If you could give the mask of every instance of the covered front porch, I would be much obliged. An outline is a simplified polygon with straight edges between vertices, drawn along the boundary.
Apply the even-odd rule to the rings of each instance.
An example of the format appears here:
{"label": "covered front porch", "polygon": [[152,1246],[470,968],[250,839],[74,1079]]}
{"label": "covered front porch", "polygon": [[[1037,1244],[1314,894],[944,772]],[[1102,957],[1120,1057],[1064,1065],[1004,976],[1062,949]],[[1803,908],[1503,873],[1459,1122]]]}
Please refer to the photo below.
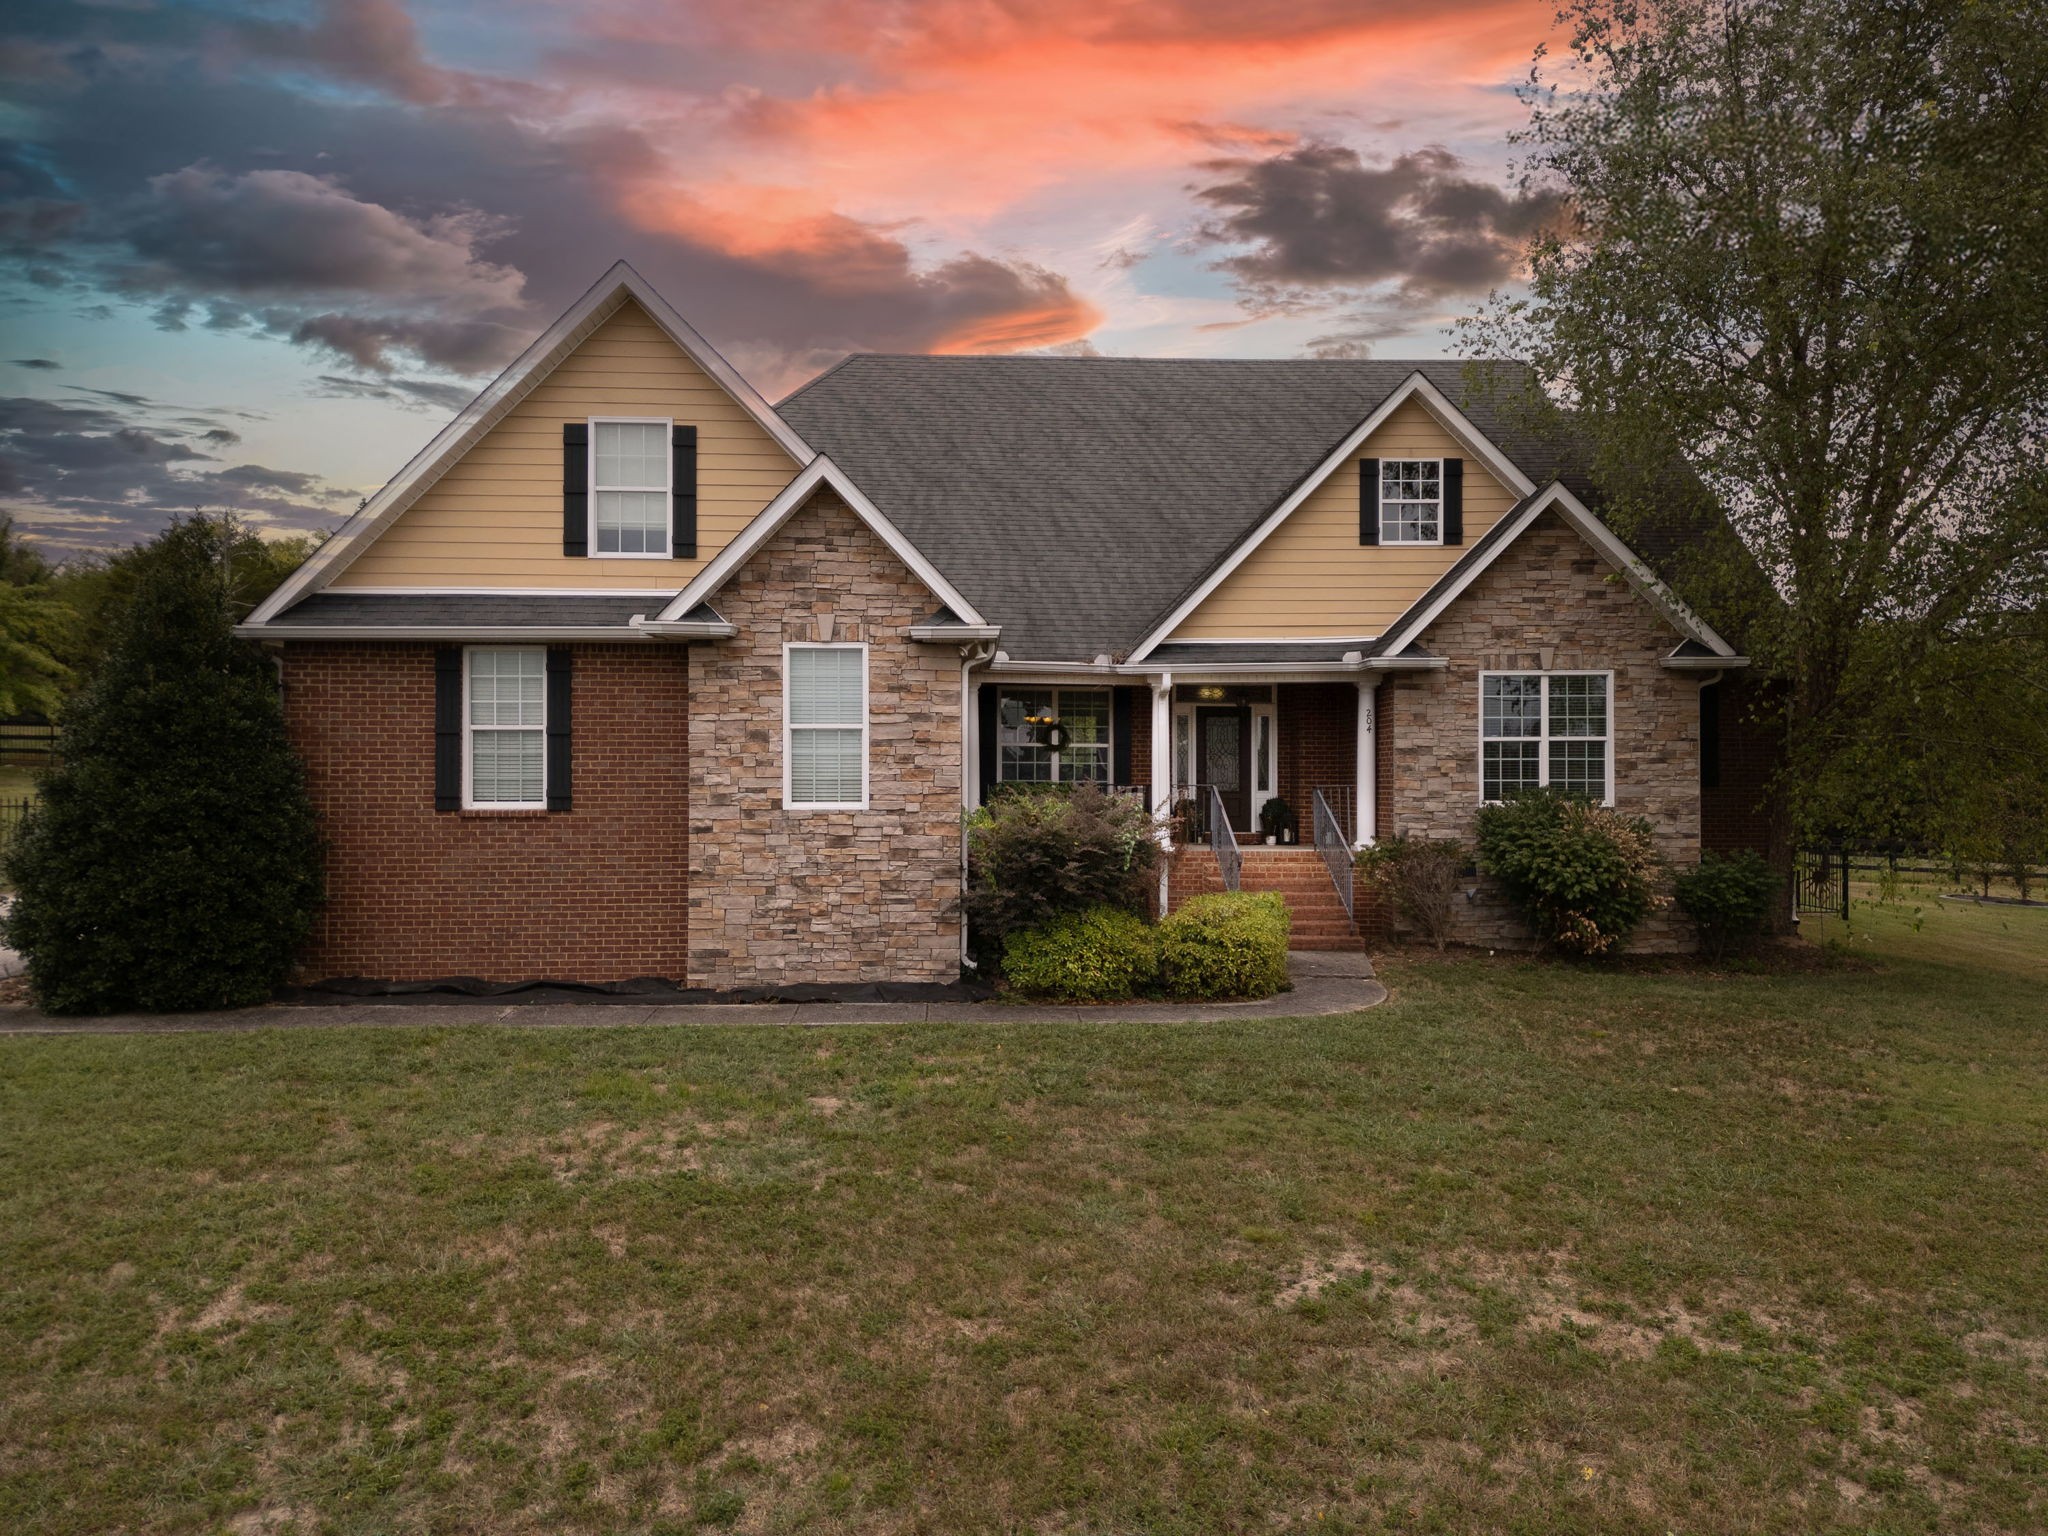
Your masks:
{"label": "covered front porch", "polygon": [[1335,835],[1354,849],[1372,840],[1376,832],[1375,701],[1379,675],[1253,677],[1218,670],[1210,673],[1162,672],[1138,681],[1081,674],[977,675],[970,760],[975,763],[975,804],[1004,792],[1006,786],[1090,783],[1142,797],[1149,810],[1167,813],[1166,832],[1175,841],[1211,842],[1219,817],[1240,844],[1261,844],[1269,832],[1283,843],[1316,843],[1318,800]]}

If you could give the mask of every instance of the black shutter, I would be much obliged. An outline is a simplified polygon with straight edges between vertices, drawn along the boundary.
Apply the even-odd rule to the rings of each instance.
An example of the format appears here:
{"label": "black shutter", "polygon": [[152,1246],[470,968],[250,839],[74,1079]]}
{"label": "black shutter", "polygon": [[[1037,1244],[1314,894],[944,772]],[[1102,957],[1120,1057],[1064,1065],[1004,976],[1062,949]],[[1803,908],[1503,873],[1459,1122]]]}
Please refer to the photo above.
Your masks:
{"label": "black shutter", "polygon": [[978,723],[978,800],[986,805],[991,786],[998,780],[998,687],[992,684],[979,685],[977,693]]}
{"label": "black shutter", "polygon": [[1359,460],[1360,502],[1359,540],[1361,545],[1376,546],[1380,541],[1380,461],[1374,457]]}
{"label": "black shutter", "polygon": [[1120,687],[1113,690],[1112,707],[1112,783],[1127,787],[1131,782],[1132,756],[1132,735],[1135,697],[1139,690],[1128,687]]}
{"label": "black shutter", "polygon": [[673,428],[672,537],[671,556],[677,559],[695,559],[697,552],[697,427],[677,425]]}
{"label": "black shutter", "polygon": [[587,557],[589,553],[589,462],[588,423],[572,422],[563,425],[563,554],[572,557]]}
{"label": "black shutter", "polygon": [[567,811],[571,809],[571,772],[572,652],[566,648],[550,648],[546,655],[545,678],[545,797],[548,811]]}
{"label": "black shutter", "polygon": [[1448,458],[1442,461],[1443,541],[1446,546],[1461,546],[1464,542],[1463,519],[1463,460],[1459,458]]}
{"label": "black shutter", "polygon": [[435,651],[435,808],[437,812],[451,812],[461,809],[462,791],[462,672],[464,652],[458,647],[442,647]]}
{"label": "black shutter", "polygon": [[1704,790],[1719,789],[1721,776],[1721,721],[1720,717],[1721,687],[1717,682],[1700,688],[1700,787]]}

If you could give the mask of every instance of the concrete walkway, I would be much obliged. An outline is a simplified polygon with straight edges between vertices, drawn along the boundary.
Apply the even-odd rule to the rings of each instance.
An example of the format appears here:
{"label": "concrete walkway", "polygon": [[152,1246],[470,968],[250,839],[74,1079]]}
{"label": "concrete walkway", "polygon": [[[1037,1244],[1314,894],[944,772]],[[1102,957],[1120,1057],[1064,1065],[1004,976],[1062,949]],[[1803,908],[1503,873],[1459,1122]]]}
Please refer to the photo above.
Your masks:
{"label": "concrete walkway", "polygon": [[212,1013],[84,1018],[52,1017],[26,1006],[0,1006],[0,1035],[214,1032],[345,1027],[421,1027],[486,1024],[545,1027],[800,1025],[944,1023],[1000,1026],[1009,1023],[1186,1023],[1309,1017],[1360,1011],[1386,1000],[1386,989],[1373,978],[1369,957],[1358,953],[1292,952],[1288,959],[1292,991],[1257,1002],[1210,1004],[1146,1004],[1090,1007],[968,1003],[650,1004],[615,1001],[523,1004],[501,1000],[427,1006],[375,1001],[340,1005],[270,1006]]}

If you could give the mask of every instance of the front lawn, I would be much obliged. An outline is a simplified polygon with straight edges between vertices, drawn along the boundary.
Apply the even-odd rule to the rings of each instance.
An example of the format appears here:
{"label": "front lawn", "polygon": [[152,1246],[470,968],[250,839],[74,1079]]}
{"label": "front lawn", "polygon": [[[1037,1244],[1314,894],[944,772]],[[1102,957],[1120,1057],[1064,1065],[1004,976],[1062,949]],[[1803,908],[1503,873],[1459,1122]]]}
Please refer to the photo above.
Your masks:
{"label": "front lawn", "polygon": [[2048,1523],[2048,912],[1972,908],[1858,913],[1857,959],[1785,974],[1609,973],[1518,960],[1395,958],[1390,1003],[1358,1017],[1231,1026],[621,1030],[434,1029],[0,1040],[0,1529],[11,1531],[995,1531],[2033,1531]]}

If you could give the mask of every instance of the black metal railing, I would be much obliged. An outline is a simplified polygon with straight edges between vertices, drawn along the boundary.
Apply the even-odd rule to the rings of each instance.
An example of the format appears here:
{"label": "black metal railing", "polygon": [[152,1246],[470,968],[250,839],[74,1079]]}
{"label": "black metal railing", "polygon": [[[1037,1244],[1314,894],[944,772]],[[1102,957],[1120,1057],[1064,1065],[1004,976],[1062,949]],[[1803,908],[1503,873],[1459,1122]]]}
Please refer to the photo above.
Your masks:
{"label": "black metal railing", "polygon": [[1229,891],[1239,891],[1241,883],[1242,855],[1218,789],[1212,784],[1209,788],[1209,842],[1216,856],[1224,888]]}
{"label": "black metal railing", "polygon": [[1356,784],[1320,786],[1313,792],[1327,802],[1340,834],[1349,843],[1356,844],[1358,835],[1356,796]]}
{"label": "black metal railing", "polygon": [[1835,916],[1847,922],[1850,903],[1850,858],[1839,850],[1821,848],[1800,850],[1794,855],[1794,900],[1797,914]]}
{"label": "black metal railing", "polygon": [[1315,849],[1328,869],[1347,916],[1355,920],[1355,861],[1351,846],[1323,790],[1319,788],[1312,792]]}

